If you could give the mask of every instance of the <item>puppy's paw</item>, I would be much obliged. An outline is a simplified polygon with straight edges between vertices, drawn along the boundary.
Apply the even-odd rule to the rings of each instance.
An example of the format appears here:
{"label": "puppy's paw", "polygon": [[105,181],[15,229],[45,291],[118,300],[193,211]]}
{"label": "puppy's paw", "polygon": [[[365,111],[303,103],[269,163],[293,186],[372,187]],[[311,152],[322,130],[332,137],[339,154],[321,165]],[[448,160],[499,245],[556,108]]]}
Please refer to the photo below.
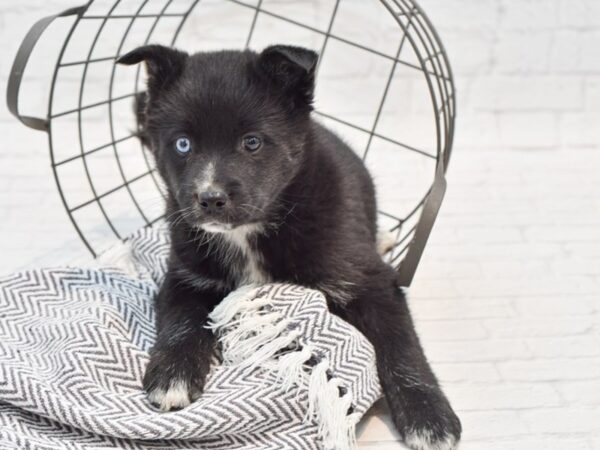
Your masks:
{"label": "puppy's paw", "polygon": [[181,409],[187,406],[191,403],[189,387],[186,381],[182,380],[173,379],[166,390],[158,387],[148,391],[148,400],[162,411],[166,412],[167,411]]}
{"label": "puppy's paw", "polygon": [[459,442],[462,430],[460,421],[452,409],[448,401],[439,389],[425,390],[405,390],[402,402],[389,402],[394,421],[406,445],[413,450],[455,450]]}
{"label": "puppy's paw", "polygon": [[178,352],[161,352],[157,351],[152,354],[143,379],[143,386],[148,395],[148,400],[164,412],[183,408],[187,406],[201,395],[210,364],[209,360],[204,361],[198,357],[193,361],[189,358],[184,357]]}
{"label": "puppy's paw", "polygon": [[456,449],[460,438],[460,433],[457,435],[447,430],[441,431],[437,431],[427,428],[415,429],[405,433],[404,441],[412,450],[452,450]]}

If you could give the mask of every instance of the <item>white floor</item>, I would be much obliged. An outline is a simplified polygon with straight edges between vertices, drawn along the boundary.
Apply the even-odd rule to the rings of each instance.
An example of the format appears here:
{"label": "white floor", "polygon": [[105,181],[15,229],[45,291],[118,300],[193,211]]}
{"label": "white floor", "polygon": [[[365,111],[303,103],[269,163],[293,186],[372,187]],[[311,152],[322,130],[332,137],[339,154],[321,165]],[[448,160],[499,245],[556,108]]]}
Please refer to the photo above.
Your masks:
{"label": "white floor", "polygon": [[[411,306],[427,353],[463,423],[465,437],[460,449],[600,449],[600,155],[597,151],[456,153],[450,170],[448,195],[412,289]],[[368,449],[400,449],[384,417],[369,417],[360,439]]]}

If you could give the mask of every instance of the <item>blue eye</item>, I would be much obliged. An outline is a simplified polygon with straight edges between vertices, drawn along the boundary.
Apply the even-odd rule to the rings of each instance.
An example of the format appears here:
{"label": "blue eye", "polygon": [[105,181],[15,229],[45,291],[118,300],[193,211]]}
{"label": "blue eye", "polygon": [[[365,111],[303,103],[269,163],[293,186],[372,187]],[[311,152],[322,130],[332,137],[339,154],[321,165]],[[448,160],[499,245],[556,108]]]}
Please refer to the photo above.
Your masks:
{"label": "blue eye", "polygon": [[244,149],[250,152],[254,152],[258,150],[261,146],[262,145],[262,141],[259,137],[250,135],[252,136],[248,136],[244,137],[243,142]]}
{"label": "blue eye", "polygon": [[178,138],[175,144],[175,149],[176,147],[177,152],[183,155],[189,153],[191,149],[191,144],[190,140],[186,137],[182,137]]}

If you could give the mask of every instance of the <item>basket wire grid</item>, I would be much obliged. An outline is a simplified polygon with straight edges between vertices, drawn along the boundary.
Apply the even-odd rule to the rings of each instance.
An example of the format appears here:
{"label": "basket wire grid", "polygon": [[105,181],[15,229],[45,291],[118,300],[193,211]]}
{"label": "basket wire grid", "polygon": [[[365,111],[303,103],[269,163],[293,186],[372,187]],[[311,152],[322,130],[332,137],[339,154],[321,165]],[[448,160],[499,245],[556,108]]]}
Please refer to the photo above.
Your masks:
{"label": "basket wire grid", "polygon": [[[443,45],[426,15],[414,0],[323,0],[315,11],[318,18],[314,24],[300,14],[306,6],[288,9],[290,2],[271,0],[92,0],[86,4],[40,20],[32,27],[20,47],[9,80],[7,97],[9,110],[27,126],[47,132],[53,173],[64,207],[81,240],[94,256],[101,252],[111,237],[121,239],[140,226],[152,226],[164,218],[162,208],[165,191],[148,154],[139,141],[132,106],[134,96],[144,89],[142,69],[123,68],[114,64],[115,59],[136,46],[156,42],[185,48],[190,41],[179,40],[182,31],[203,3],[209,5],[208,13],[225,5],[228,17],[242,12],[249,26],[235,37],[240,47],[260,49],[255,39],[262,22],[268,30],[263,41],[298,43],[293,33],[307,33],[312,37],[305,43],[319,52],[315,116],[338,131],[361,155],[366,162],[374,161],[375,169],[381,168],[394,184],[404,177],[411,179],[410,169],[400,164],[394,166],[387,155],[409,154],[429,176],[411,201],[393,195],[390,207],[380,211],[380,223],[395,234],[395,242],[385,258],[398,269],[401,285],[410,285],[445,192],[445,173],[451,152],[455,118],[455,94],[452,73]],[[19,114],[19,90],[29,57],[46,28],[57,18],[66,21],[66,36],[61,44],[51,77],[47,114],[42,118]],[[327,103],[318,101],[344,82],[344,73],[330,76],[325,73],[349,62],[354,67],[361,62],[340,56],[340,49],[358,52],[366,62],[373,61],[378,65],[381,93],[372,100],[369,117],[358,117],[354,111],[345,112],[342,107],[353,101],[346,90],[344,103],[337,97]],[[431,143],[424,147],[402,140],[402,134],[412,130],[395,124],[394,105],[390,98],[398,80],[407,80],[412,87],[418,78],[424,87],[421,98],[431,105],[416,112],[429,120]],[[382,41],[377,30],[367,30],[386,46],[371,46],[360,40],[355,23],[349,24],[347,18],[353,15],[361,24],[363,10],[367,3],[391,20],[383,32],[393,29],[395,33]],[[286,26],[281,39],[277,39],[269,25],[275,28]],[[344,34],[336,31],[341,22],[355,31]],[[112,169],[98,175],[98,168],[108,163]],[[402,199],[405,207],[400,213],[396,206]],[[215,48],[224,44],[216,37]],[[68,167],[77,167],[75,177]],[[204,29],[201,21],[194,29]],[[328,65],[328,57],[336,63]],[[295,31],[287,36],[290,27]],[[323,83],[330,84],[319,90]]]}

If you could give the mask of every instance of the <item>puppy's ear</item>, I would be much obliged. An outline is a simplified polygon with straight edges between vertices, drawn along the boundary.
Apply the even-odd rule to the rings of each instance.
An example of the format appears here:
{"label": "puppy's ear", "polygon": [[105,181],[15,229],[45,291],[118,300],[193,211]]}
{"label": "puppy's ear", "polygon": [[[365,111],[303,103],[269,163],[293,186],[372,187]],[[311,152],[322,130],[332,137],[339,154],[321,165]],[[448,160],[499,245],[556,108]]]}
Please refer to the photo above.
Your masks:
{"label": "puppy's ear", "polygon": [[285,94],[291,96],[295,103],[305,106],[310,106],[313,100],[315,81],[315,71],[318,58],[318,54],[311,50],[301,47],[281,45],[276,45],[265,48],[259,56],[258,65],[263,72],[270,80],[284,90]]}
{"label": "puppy's ear", "polygon": [[146,63],[148,75],[148,91],[151,97],[160,90],[174,82],[182,73],[188,56],[187,53],[167,47],[159,45],[148,45],[139,47],[117,59],[118,64],[130,65],[137,64],[143,61]]}

